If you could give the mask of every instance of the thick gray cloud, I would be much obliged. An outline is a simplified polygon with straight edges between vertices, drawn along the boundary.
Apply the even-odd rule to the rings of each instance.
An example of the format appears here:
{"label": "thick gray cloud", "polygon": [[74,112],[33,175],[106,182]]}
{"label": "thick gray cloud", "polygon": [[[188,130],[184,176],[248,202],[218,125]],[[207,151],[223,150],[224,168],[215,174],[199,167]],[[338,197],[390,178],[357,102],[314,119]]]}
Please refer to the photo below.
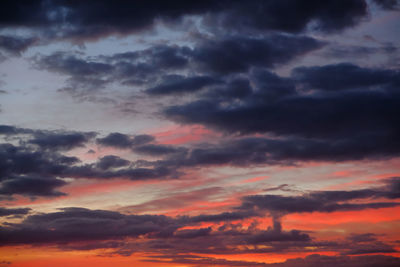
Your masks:
{"label": "thick gray cloud", "polygon": [[0,50],[2,50],[9,54],[14,55],[19,55],[23,52],[30,46],[34,44],[37,40],[38,39],[32,38],[27,38],[15,36],[7,35],[0,35]]}
{"label": "thick gray cloud", "polygon": [[[346,138],[335,140],[316,140],[309,138],[298,138],[290,137],[277,139],[258,137],[245,137],[232,140],[223,141],[217,144],[210,144],[204,143],[193,147],[189,149],[181,149],[181,153],[171,154],[161,160],[153,162],[147,162],[148,165],[161,167],[174,166],[177,168],[203,167],[228,165],[241,167],[260,166],[282,164],[290,165],[310,161],[341,162],[352,160],[378,159],[384,159],[399,156],[400,147],[396,142],[392,142],[391,136],[372,135],[360,136],[356,139],[353,135]],[[373,139],[376,142],[369,142]]]}
{"label": "thick gray cloud", "polygon": [[[8,138],[19,141],[18,145],[11,143],[4,143],[0,145],[0,175],[3,185],[2,194],[30,194],[40,196],[56,196],[62,194],[54,189],[67,184],[59,178],[84,178],[105,179],[122,178],[134,180],[161,179],[177,178],[192,167],[205,167],[227,165],[242,167],[271,165],[276,164],[291,164],[304,161],[343,161],[393,157],[399,154],[399,147],[394,140],[388,139],[385,135],[377,133],[363,136],[351,136],[332,141],[330,135],[327,140],[321,139],[288,137],[284,138],[246,137],[227,138],[217,143],[204,143],[185,146],[177,146],[165,145],[157,143],[154,137],[149,135],[138,135],[132,136],[119,133],[111,133],[104,137],[94,138],[95,133],[30,130],[11,126],[0,126],[0,132]],[[128,149],[137,154],[156,159],[152,161],[148,158],[131,162],[113,155],[106,155],[94,163],[87,164],[81,162],[79,158],[63,155],[66,151],[78,147],[82,147],[94,142],[104,146],[110,146],[122,149]],[[31,190],[23,189],[25,184],[29,183],[35,179],[47,189],[41,193],[39,189]],[[283,95],[290,94],[293,89],[290,83],[278,81],[274,81],[278,88],[283,88]],[[277,93],[270,96],[279,98],[281,94]],[[392,192],[392,197],[396,198],[398,193]],[[278,77],[272,76],[269,80],[273,81]],[[372,137],[376,142],[370,142]]]}
{"label": "thick gray cloud", "polygon": [[[313,38],[301,35],[292,35],[277,33],[271,33],[262,37],[234,36],[223,36],[215,40],[204,39],[193,47],[158,45],[139,51],[121,53],[108,56],[102,56],[87,58],[70,53],[62,52],[57,52],[50,55],[36,55],[32,61],[34,66],[38,69],[45,69],[49,71],[63,74],[68,77],[65,87],[59,89],[68,92],[75,96],[81,97],[97,93],[113,82],[128,86],[139,86],[144,87],[149,95],[160,95],[192,93],[211,86],[217,85],[223,82],[220,76],[235,73],[247,72],[253,67],[273,68],[284,64],[322,47],[324,43]],[[176,72],[190,70],[194,75],[176,75]]]}
{"label": "thick gray cloud", "polygon": [[116,212],[100,210],[91,210],[80,208],[65,208],[60,211],[46,214],[30,215],[20,224],[11,224],[5,228],[1,228],[0,240],[2,244],[29,244],[52,243],[57,243],[90,240],[119,239],[129,237],[135,237],[149,233],[162,231],[165,228],[171,227],[173,220],[165,216],[149,215],[124,215]]}
{"label": "thick gray cloud", "polygon": [[320,48],[325,44],[310,37],[298,35],[270,34],[263,38],[251,38],[242,36],[225,38],[225,39],[214,41],[205,41],[192,51],[194,62],[201,71],[223,74],[246,72],[252,67],[260,67],[271,68],[277,65],[281,65],[309,52]]}
{"label": "thick gray cloud", "polygon": [[83,146],[96,136],[96,132],[85,132],[63,131],[37,130],[30,129],[17,127],[9,125],[0,125],[0,135],[9,136],[20,137],[25,135],[29,137],[27,142],[36,146],[40,149],[47,150],[70,150],[74,148]]}
{"label": "thick gray cloud", "polygon": [[156,156],[161,155],[166,155],[173,154],[181,152],[182,153],[186,153],[187,149],[170,145],[154,144],[147,144],[139,146],[133,148],[133,149],[136,153],[150,155]]}
{"label": "thick gray cloud", "polygon": [[122,167],[129,165],[130,163],[129,161],[121,158],[117,156],[112,155],[108,155],[99,159],[99,160],[97,163],[98,168],[102,169],[103,170],[107,170],[111,168],[115,168]]}
{"label": "thick gray cloud", "polygon": [[[281,215],[291,213],[316,212],[354,211],[353,210],[373,209],[399,206],[400,202],[382,202],[375,200],[380,198],[393,199],[400,199],[399,190],[400,177],[396,177],[386,180],[384,185],[380,187],[348,191],[316,191],[306,194],[298,196],[264,195],[257,195],[244,197],[242,205],[239,209],[248,210],[254,208],[268,211],[272,214]],[[364,200],[364,203],[354,203],[353,200]]]}
{"label": "thick gray cloud", "polygon": [[[252,88],[252,92],[242,97],[233,99],[212,97],[204,97],[187,104],[173,106],[166,109],[165,113],[169,118],[182,123],[199,123],[229,132],[242,133],[242,134],[266,132],[278,135],[295,135],[305,137],[327,138],[332,137],[357,136],[362,140],[362,135],[375,134],[382,134],[386,141],[388,135],[394,137],[399,130],[397,124],[394,119],[398,111],[397,107],[399,102],[399,76],[398,71],[366,69],[351,65],[343,64],[339,65],[296,69],[294,78],[300,79],[302,84],[318,89],[328,89],[335,92],[316,92],[312,94],[304,94],[293,90],[294,81],[274,76],[265,71],[263,75],[254,76],[255,80],[259,85]],[[376,90],[366,90],[374,86]],[[397,138],[392,138],[395,143]]]}
{"label": "thick gray cloud", "polygon": [[400,87],[400,74],[398,70],[372,69],[364,68],[348,63],[342,63],[340,64],[323,66],[307,67],[301,67],[294,69],[292,74],[296,80],[305,85],[306,89],[327,90],[336,91],[354,89],[364,89],[376,86],[383,87]]}
{"label": "thick gray cloud", "polygon": [[12,195],[16,194],[31,197],[35,197],[39,196],[46,197],[54,197],[66,195],[66,194],[56,190],[56,188],[63,186],[67,184],[66,182],[60,179],[56,179],[52,177],[30,176],[19,176],[17,177],[9,177],[3,180],[0,184],[0,195]]}
{"label": "thick gray cloud", "polygon": [[154,137],[150,135],[143,135],[131,136],[114,132],[116,133],[111,133],[106,136],[102,138],[99,138],[95,141],[100,145],[126,149],[132,148],[136,146],[144,145],[153,141],[154,141]]}
{"label": "thick gray cloud", "polygon": [[0,239],[4,245],[19,244],[26,244],[37,245],[45,243],[65,244],[79,242],[102,240],[117,240],[140,237],[148,239],[149,245],[153,243],[154,237],[161,244],[165,242],[171,242],[170,249],[186,251],[189,247],[184,247],[182,243],[185,239],[189,244],[194,241],[199,243],[193,249],[206,251],[211,249],[212,239],[221,250],[226,251],[226,245],[238,245],[242,243],[253,244],[265,244],[273,242],[285,243],[289,242],[290,247],[292,242],[307,242],[311,240],[308,235],[297,230],[287,231],[282,230],[279,222],[272,228],[265,230],[250,229],[246,230],[226,225],[214,231],[210,228],[203,228],[191,230],[179,230],[179,228],[192,223],[190,219],[180,217],[174,218],[158,215],[125,215],[117,212],[101,210],[91,210],[80,208],[65,208],[57,212],[43,214],[29,215],[20,223],[9,224],[0,229]]}
{"label": "thick gray cloud", "polygon": [[289,159],[344,160],[393,157],[400,153],[400,145],[398,135],[400,131],[396,118],[400,115],[397,107],[400,103],[399,86],[399,75],[398,70],[365,68],[350,64],[332,65],[296,68],[288,79],[267,71],[253,70],[247,81],[243,78],[229,82],[213,90],[209,90],[189,103],[167,107],[163,112],[168,118],[180,123],[191,124],[202,124],[228,134],[236,134],[245,135],[258,133],[272,135],[276,138],[256,139],[247,138],[226,145],[226,150],[222,149],[223,145],[215,146],[208,151],[204,149],[194,150],[191,157],[199,159],[206,154],[220,158],[222,162],[232,162],[228,158],[238,158],[243,154],[258,155],[261,162],[267,159]]}
{"label": "thick gray cloud", "polygon": [[44,36],[69,38],[86,40],[112,34],[126,34],[147,29],[153,26],[156,19],[167,21],[179,22],[186,15],[208,15],[206,25],[216,28],[222,27],[241,32],[256,30],[279,30],[289,32],[301,32],[311,23],[316,23],[316,29],[326,32],[337,31],[356,25],[361,19],[367,15],[367,3],[363,0],[308,1],[305,3],[299,0],[273,0],[266,3],[260,0],[240,1],[217,1],[211,0],[196,2],[168,1],[152,0],[145,3],[132,3],[128,4],[119,0],[115,1],[105,0],[93,2],[67,1],[27,1],[21,0],[17,1],[7,0],[2,3],[0,26],[7,27],[19,27],[28,26],[34,29],[42,31]]}
{"label": "thick gray cloud", "polygon": [[44,149],[59,150],[69,150],[78,147],[83,147],[91,139],[97,134],[93,133],[80,133],[76,132],[66,133],[55,133],[37,132],[34,136],[29,142],[38,146]]}
{"label": "thick gray cloud", "polygon": [[[0,144],[0,196],[11,197],[15,195],[22,195],[30,197],[54,197],[66,195],[57,189],[67,184],[62,178],[84,178],[105,179],[122,178],[134,180],[151,179],[163,179],[177,176],[176,172],[165,166],[155,166],[148,168],[113,155],[107,155],[90,164],[84,164],[78,157],[67,156],[63,153],[74,148],[83,147],[94,141],[95,133],[34,130],[4,125],[0,127],[0,134],[12,143],[5,142]],[[121,134],[114,133],[96,140],[107,145],[119,146],[124,145],[134,146],[145,145],[155,139],[148,135],[138,135],[131,138]],[[121,142],[120,136],[125,137],[128,143]],[[156,152],[160,153],[156,146]]]}
{"label": "thick gray cloud", "polygon": [[0,217],[4,216],[17,215],[24,215],[29,213],[31,209],[29,208],[6,208],[0,207]]}

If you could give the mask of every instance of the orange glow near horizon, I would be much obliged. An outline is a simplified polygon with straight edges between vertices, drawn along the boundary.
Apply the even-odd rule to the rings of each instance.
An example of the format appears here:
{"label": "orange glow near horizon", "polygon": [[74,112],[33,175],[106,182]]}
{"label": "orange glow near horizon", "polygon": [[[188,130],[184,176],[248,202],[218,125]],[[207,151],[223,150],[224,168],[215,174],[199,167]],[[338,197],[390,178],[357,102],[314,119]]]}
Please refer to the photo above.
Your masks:
{"label": "orange glow near horizon", "polygon": [[160,266],[172,266],[169,264],[163,264],[140,261],[145,259],[146,254],[135,254],[130,256],[106,255],[107,251],[106,250],[84,251],[62,251],[48,248],[44,249],[39,247],[4,247],[0,249],[0,259],[6,262],[9,261],[12,267],[72,267],[70,266],[79,267],[91,267],[89,266],[104,267],[114,266],[129,267],[135,266],[142,267],[149,266],[153,267]]}

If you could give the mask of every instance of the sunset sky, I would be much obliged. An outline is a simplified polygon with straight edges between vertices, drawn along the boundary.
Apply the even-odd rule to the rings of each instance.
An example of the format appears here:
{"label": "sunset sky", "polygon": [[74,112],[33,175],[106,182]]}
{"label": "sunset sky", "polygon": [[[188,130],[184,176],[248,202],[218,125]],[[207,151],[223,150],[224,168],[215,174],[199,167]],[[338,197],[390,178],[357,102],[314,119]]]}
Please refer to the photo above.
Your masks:
{"label": "sunset sky", "polygon": [[159,0],[134,1],[106,0],[90,1],[68,0],[4,0],[0,8],[0,267],[156,267],[255,266],[278,267],[331,267],[400,266],[400,0],[201,0],[197,1]]}

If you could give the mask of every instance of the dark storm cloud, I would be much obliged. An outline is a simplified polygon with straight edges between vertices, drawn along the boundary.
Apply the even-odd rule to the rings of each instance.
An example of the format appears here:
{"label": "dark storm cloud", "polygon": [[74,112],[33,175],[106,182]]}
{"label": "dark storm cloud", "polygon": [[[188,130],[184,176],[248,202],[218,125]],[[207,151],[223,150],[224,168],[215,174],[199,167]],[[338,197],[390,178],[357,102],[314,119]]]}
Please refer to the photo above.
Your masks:
{"label": "dark storm cloud", "polygon": [[[233,165],[270,164],[281,162],[291,163],[304,160],[340,161],[385,158],[397,156],[400,152],[399,128],[396,119],[400,115],[398,107],[400,102],[399,87],[399,74],[397,70],[368,69],[349,64],[338,64],[325,66],[296,68],[291,78],[284,78],[268,71],[252,70],[249,80],[242,78],[238,78],[203,93],[198,100],[187,104],[166,108],[165,113],[169,118],[182,123],[200,123],[230,133],[248,134],[253,133],[271,133],[281,137],[277,138],[251,138],[247,137],[221,142],[215,146],[205,144],[200,147],[194,147],[179,157],[167,159],[164,163],[185,166],[193,166],[226,164]],[[302,93],[300,90],[319,89],[312,93]]]}
{"label": "dark storm cloud", "polygon": [[[132,3],[128,4],[124,1],[119,1],[104,0],[95,2],[63,1],[53,9],[60,11],[62,16],[56,16],[57,23],[63,24],[61,19],[73,25],[70,30],[65,31],[65,37],[82,38],[91,38],[114,33],[125,34],[151,27],[156,19],[173,20],[177,20],[185,15],[198,14],[209,11],[221,9],[225,3],[230,3],[227,1],[217,1],[209,0],[198,2],[166,1],[154,0],[146,1],[146,3]],[[68,13],[62,14],[61,8],[66,8]]]}
{"label": "dark storm cloud", "polygon": [[[297,196],[265,195],[244,196],[242,206],[238,209],[242,209],[246,210],[254,208],[263,209],[275,214],[299,213],[306,212],[324,212],[347,211],[369,209],[375,209],[399,206],[400,202],[380,202],[375,200],[379,198],[394,199],[400,198],[399,191],[399,178],[397,177],[385,181],[385,186],[367,189],[348,191],[315,191],[308,194]],[[367,200],[367,203],[354,203],[353,200]]]}
{"label": "dark storm cloud", "polygon": [[106,84],[110,82],[107,75],[113,70],[113,66],[106,63],[96,62],[89,60],[84,60],[78,57],[77,55],[63,52],[57,52],[47,56],[42,56],[36,55],[32,61],[35,68],[40,69],[44,69],[69,76],[66,82],[66,86],[64,88],[60,88],[59,90],[69,92],[73,95],[80,95],[82,90],[95,92],[105,87]]}
{"label": "dark storm cloud", "polygon": [[0,35],[0,50],[2,50],[13,55],[19,55],[23,52],[30,46],[35,43],[36,39],[32,38],[25,38],[21,37],[4,35]]}
{"label": "dark storm cloud", "polygon": [[256,0],[236,3],[233,4],[233,8],[227,10],[214,17],[211,16],[208,21],[210,27],[214,27],[219,26],[225,30],[238,31],[246,31],[257,30],[261,31],[270,30],[274,30],[290,32],[300,32],[308,28],[312,25],[315,30],[326,32],[338,31],[356,25],[363,17],[367,15],[367,3],[363,0],[353,0],[349,1],[343,0],[338,1],[336,0],[323,1],[313,0],[309,1],[295,0],[285,0],[261,1]]}
{"label": "dark storm cloud", "polygon": [[30,134],[34,133],[34,130],[22,128],[17,127],[9,125],[0,125],[0,134],[3,135],[11,135],[26,134]]}
{"label": "dark storm cloud", "polygon": [[134,139],[131,139],[131,145],[136,146],[147,144],[155,140],[154,136],[143,134],[141,135],[137,135],[132,138]]}
{"label": "dark storm cloud", "polygon": [[137,146],[133,148],[133,151],[140,154],[155,156],[165,155],[177,153],[184,153],[188,150],[187,149],[180,147],[173,146],[169,145],[155,144],[144,144],[146,145]]}
{"label": "dark storm cloud", "polygon": [[[163,179],[178,178],[191,167],[205,167],[222,165],[241,166],[262,166],[274,164],[293,164],[304,161],[341,161],[391,157],[399,154],[399,145],[388,136],[377,134],[353,136],[336,140],[325,140],[291,137],[275,139],[260,137],[239,137],[232,139],[228,138],[216,144],[206,143],[185,147],[181,147],[159,144],[154,141],[154,137],[149,135],[140,135],[132,136],[119,133],[112,133],[102,138],[95,139],[98,144],[124,149],[129,149],[138,154],[162,158],[152,161],[140,159],[134,162],[128,161],[112,155],[106,155],[95,163],[85,164],[75,157],[65,156],[61,152],[84,145],[94,139],[93,133],[30,130],[9,126],[1,126],[0,132],[16,141],[20,140],[18,145],[5,143],[0,145],[0,177],[3,181],[3,187],[2,194],[6,194],[8,189],[9,195],[22,194],[57,196],[56,188],[66,185],[58,178],[75,178],[108,179],[121,178],[133,180]],[[293,88],[290,81],[280,80],[272,74],[266,77],[258,84],[268,81],[277,88],[281,88],[282,92],[269,94],[270,98],[279,98],[283,95],[292,94]],[[44,193],[37,190],[26,191],[22,185],[37,177],[43,185],[49,189]],[[397,198],[399,191],[393,190],[398,187],[396,180],[386,186],[393,188],[387,198]],[[347,209],[357,208],[349,204],[340,208]],[[370,205],[377,208],[387,204],[374,204]],[[232,214],[232,216],[243,216],[243,214]],[[362,205],[356,207],[364,208]]]}
{"label": "dark storm cloud", "polygon": [[[31,129],[23,128],[7,125],[0,125],[0,135],[13,136],[17,138],[21,138],[20,140],[36,146],[40,149],[46,150],[70,150],[77,147],[82,147],[89,142],[96,136],[96,132],[84,132],[62,131],[36,130]],[[29,139],[25,140],[27,136]]]}
{"label": "dark storm cloud", "polygon": [[102,169],[103,170],[107,170],[111,168],[115,168],[122,167],[126,166],[130,164],[130,161],[123,159],[117,156],[112,155],[108,155],[99,159],[99,160],[97,164],[98,168]]}
{"label": "dark storm cloud", "polygon": [[250,67],[264,67],[269,68],[286,63],[308,52],[321,48],[324,44],[310,37],[303,36],[276,34],[272,34],[262,38],[254,38],[242,36],[231,37],[215,41],[209,40],[200,44],[197,48],[193,50],[193,54],[194,64],[198,65],[198,68],[203,71],[221,74],[226,74],[240,72],[247,72]]}
{"label": "dark storm cloud", "polygon": [[[295,70],[292,77],[284,78],[266,71],[253,71],[249,78],[251,85],[249,90],[249,83],[242,82],[243,94],[237,95],[237,86],[230,91],[231,84],[227,84],[225,89],[206,94],[189,103],[169,107],[164,110],[165,115],[176,122],[191,124],[201,124],[230,134],[235,133],[243,134],[269,133],[283,138],[265,141],[265,145],[274,150],[279,143],[282,147],[281,152],[276,149],[277,158],[291,152],[296,157],[302,154],[306,157],[318,159],[318,149],[321,149],[320,158],[337,155],[338,160],[348,158],[359,159],[371,157],[394,156],[399,154],[399,135],[400,129],[396,119],[400,115],[398,107],[400,102],[399,85],[399,75],[397,70],[369,69],[347,64],[300,68]],[[307,93],[302,90],[319,89]],[[227,150],[226,157],[230,156]],[[221,96],[215,95],[221,92]]]}
{"label": "dark storm cloud", "polygon": [[223,141],[218,144],[203,144],[192,148],[181,153],[169,156],[162,160],[153,163],[149,162],[150,165],[159,166],[174,166],[178,168],[203,167],[223,165],[238,166],[244,167],[280,164],[289,165],[309,161],[324,161],[339,162],[353,160],[376,159],[384,159],[400,155],[400,144],[392,139],[393,137],[378,134],[376,135],[353,136],[336,140],[319,140],[296,138],[282,138],[278,139],[246,137],[230,141]]}
{"label": "dark storm cloud", "polygon": [[10,1],[2,2],[2,11],[0,14],[0,25],[8,27],[29,26],[36,28],[41,27],[49,31],[48,34],[56,34],[55,30],[62,30],[61,37],[88,38],[97,37],[112,33],[131,33],[132,31],[145,29],[151,26],[156,18],[177,19],[186,14],[196,14],[215,9],[224,4],[220,1],[204,1],[193,3],[188,3],[180,1],[164,1],[152,0],[145,3],[132,3],[128,4],[124,1],[114,1],[106,0],[93,2],[69,1]]}
{"label": "dark storm cloud", "polygon": [[5,125],[0,125],[0,134],[5,135],[9,135],[16,134],[17,132],[17,128],[13,126]]}
{"label": "dark storm cloud", "polygon": [[92,76],[101,74],[105,74],[109,73],[112,68],[111,66],[105,63],[101,63],[97,62],[83,60],[72,54],[67,53],[63,52],[57,52],[49,56],[41,57],[36,59],[40,67],[45,67],[59,73],[64,74],[68,74],[74,76]]}
{"label": "dark storm cloud", "polygon": [[[69,157],[41,147],[18,146],[3,143],[0,147],[0,163],[1,167],[0,176],[4,184],[3,193],[18,194],[17,190],[24,194],[28,194],[23,185],[18,185],[30,181],[35,177],[54,177],[39,181],[49,188],[60,187],[65,184],[53,179],[59,177],[107,179],[122,178],[134,180],[161,179],[179,177],[186,168],[195,167],[203,167],[219,165],[246,166],[272,164],[290,164],[294,162],[312,160],[337,161],[362,159],[368,157],[388,156],[390,152],[396,155],[397,148],[392,146],[394,142],[380,143],[376,137],[374,142],[369,142],[370,138],[366,138],[364,143],[354,143],[351,139],[334,142],[324,142],[307,139],[279,139],[255,138],[241,138],[211,146],[206,144],[193,148],[173,147],[165,145],[146,143],[151,140],[146,136],[130,137],[122,143],[118,140],[108,139],[114,145],[119,144],[119,147],[131,149],[135,152],[155,156],[163,156],[163,159],[152,162],[140,160],[132,163],[123,159],[110,155],[101,158],[97,163],[83,164],[75,157]],[[394,179],[386,184],[387,188],[385,197],[394,199],[399,196],[398,180]],[[369,207],[377,208],[392,204],[379,203],[364,205],[344,205],[337,208],[341,209],[361,209]],[[47,195],[34,189],[31,195]],[[319,209],[337,209],[335,205],[325,206]],[[313,195],[313,199],[319,198],[312,203],[320,201],[320,196]],[[362,191],[358,194],[368,194],[372,192]],[[324,193],[323,198],[333,197]],[[32,177],[29,179],[19,179],[22,177]],[[211,218],[209,220],[218,220],[218,218]],[[235,214],[240,217],[245,214]],[[134,138],[143,139],[139,141]],[[10,132],[8,127],[6,132]],[[48,195],[58,195],[50,193]],[[337,192],[335,194],[342,195]]]}
{"label": "dark storm cloud", "polygon": [[[82,178],[105,179],[121,178],[125,179],[136,180],[159,179],[167,179],[179,176],[179,172],[170,168],[163,166],[148,168],[136,166],[134,164],[131,166],[114,170],[108,169],[101,169],[101,167],[106,167],[100,162],[96,164],[87,164],[76,166],[72,166],[66,169],[59,175],[63,177]],[[117,166],[110,167],[108,168],[116,168]]]}
{"label": "dark storm cloud", "polygon": [[69,150],[78,147],[82,147],[97,134],[93,133],[85,133],[73,132],[67,133],[45,132],[39,132],[34,134],[34,138],[29,141],[29,143],[37,145],[43,149],[48,149]]}
{"label": "dark storm cloud", "polygon": [[386,197],[390,199],[393,199],[400,198],[400,177],[395,177],[385,180],[385,192],[384,197]]}
{"label": "dark storm cloud", "polygon": [[147,144],[155,140],[154,136],[148,135],[143,135],[131,136],[119,133],[110,133],[110,134],[103,138],[99,138],[97,139],[97,143],[101,145],[125,149],[132,148],[135,146],[138,146]]}
{"label": "dark storm cloud", "polygon": [[262,231],[259,233],[251,235],[248,239],[248,243],[253,244],[259,244],[273,242],[286,242],[290,241],[299,242],[306,242],[311,241],[311,239],[309,235],[305,233],[303,233],[297,230],[286,231],[282,231],[281,223],[277,221],[275,221],[273,227],[274,228],[270,228],[266,231]]}
{"label": "dark storm cloud", "polygon": [[17,127],[6,125],[0,125],[0,134],[3,135],[14,135],[19,133],[19,131]]}
{"label": "dark storm cloud", "polygon": [[367,3],[363,0],[341,0],[317,1],[283,0],[263,1],[259,0],[241,1],[206,1],[192,2],[151,0],[144,3],[127,3],[123,1],[107,0],[92,2],[82,1],[14,1],[10,0],[2,2],[0,25],[4,27],[22,27],[26,26],[43,31],[44,35],[51,37],[71,38],[82,40],[101,37],[110,34],[126,34],[150,28],[158,18],[166,21],[179,22],[184,15],[207,15],[206,24],[210,27],[221,27],[236,31],[248,32],[250,30],[278,30],[290,32],[299,32],[305,30],[309,24],[316,23],[316,29],[329,32],[341,30],[347,27],[356,25],[361,19],[367,15]]}
{"label": "dark storm cloud", "polygon": [[108,146],[116,147],[119,148],[127,148],[131,146],[132,145],[132,141],[130,137],[127,135],[126,135],[119,133],[110,133],[110,134],[103,138],[101,138],[97,139],[97,143],[101,145]]}
{"label": "dark storm cloud", "polygon": [[[57,52],[50,55],[37,55],[31,60],[36,69],[42,69],[67,75],[66,86],[60,90],[70,93],[74,96],[83,96],[98,92],[108,84],[114,82],[128,86],[138,86],[146,88],[145,92],[151,95],[161,95],[187,93],[192,93],[213,85],[217,85],[222,83],[221,75],[243,72],[248,72],[250,68],[255,67],[271,68],[286,63],[307,53],[323,47],[324,43],[310,37],[274,33],[258,38],[244,37],[246,36],[225,37],[215,40],[203,40],[194,47],[157,45],[140,51],[121,53],[108,56],[102,56],[87,58],[73,54],[62,52]],[[176,75],[176,71],[184,70],[191,70],[191,76]]]}
{"label": "dark storm cloud", "polygon": [[17,215],[25,215],[29,213],[31,209],[29,208],[19,208],[9,209],[1,207],[0,208],[0,217],[4,216]]}
{"label": "dark storm cloud", "polygon": [[39,196],[46,197],[54,197],[61,196],[66,194],[56,190],[56,188],[61,187],[67,184],[66,182],[62,180],[49,177],[25,176],[20,176],[16,177],[11,177],[0,182],[0,195],[5,195],[10,196],[15,194],[22,195],[30,197],[35,197]]}
{"label": "dark storm cloud", "polygon": [[294,69],[292,73],[293,78],[305,85],[307,89],[311,89],[330,90],[335,91],[342,90],[366,88],[376,86],[400,86],[400,72],[396,70],[372,69],[364,68],[348,63],[342,63],[340,64],[323,66],[307,67],[299,67]]}
{"label": "dark storm cloud", "polygon": [[151,168],[145,168],[133,166],[116,170],[110,170],[113,168],[127,166],[130,162],[114,156],[109,155],[102,158],[97,163],[89,164],[82,164],[78,158],[74,157],[68,157],[55,153],[37,150],[30,150],[23,147],[16,147],[10,144],[2,144],[0,154],[0,165],[3,167],[0,173],[0,177],[5,178],[17,175],[31,175],[33,174],[56,177],[91,178],[104,179],[119,178],[125,178],[135,180],[168,177],[174,173],[174,172],[163,166]]}
{"label": "dark storm cloud", "polygon": [[67,75],[66,86],[60,90],[82,98],[88,94],[98,92],[108,84],[114,82],[129,86],[134,85],[143,85],[155,80],[165,72],[184,68],[187,64],[187,59],[186,54],[190,49],[183,47],[173,47],[163,45],[159,45],[141,51],[121,53],[110,56],[102,56],[91,58],[84,58],[76,54],[61,52],[57,52],[47,56],[37,55],[31,59],[35,68],[42,69]]}
{"label": "dark storm cloud", "polygon": [[25,175],[48,176],[51,174],[56,175],[61,173],[70,166],[81,161],[77,158],[64,156],[56,153],[37,150],[33,150],[27,147],[15,146],[11,144],[0,144],[0,180],[6,179],[10,177]]}
{"label": "dark storm cloud", "polygon": [[[86,164],[82,163],[79,158],[63,155],[61,152],[77,147],[83,146],[92,139],[96,135],[92,133],[63,132],[51,131],[45,131],[25,129],[9,126],[1,126],[0,132],[8,138],[12,137],[14,142],[18,141],[18,145],[10,143],[0,143],[0,194],[6,197],[11,197],[15,195],[22,195],[32,197],[42,196],[43,197],[54,197],[66,194],[56,190],[67,184],[62,178],[73,178],[78,179],[82,178],[105,179],[121,178],[134,180],[161,179],[175,177],[179,176],[177,170],[173,170],[167,166],[154,166],[150,168],[143,167],[140,163],[131,163],[131,162],[113,155],[107,155],[99,159],[97,163]],[[130,139],[129,145],[144,144],[154,139],[152,136],[143,135],[139,135]]]}
{"label": "dark storm cloud", "polygon": [[399,206],[400,203],[394,202],[381,202],[371,203],[353,204],[349,203],[343,204],[339,204],[336,202],[322,202],[317,198],[309,197],[305,196],[295,197],[288,197],[273,195],[265,195],[261,196],[250,196],[246,197],[242,208],[256,207],[274,212],[282,213],[311,212],[324,212],[347,211],[393,207]]}

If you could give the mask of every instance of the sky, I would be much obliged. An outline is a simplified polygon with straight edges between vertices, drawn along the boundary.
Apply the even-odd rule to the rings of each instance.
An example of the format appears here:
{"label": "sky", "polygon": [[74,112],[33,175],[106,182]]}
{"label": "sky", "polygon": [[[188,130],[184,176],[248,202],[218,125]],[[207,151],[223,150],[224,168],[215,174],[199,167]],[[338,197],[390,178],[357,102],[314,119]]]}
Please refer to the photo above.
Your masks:
{"label": "sky", "polygon": [[198,1],[158,0],[136,1],[109,0],[87,1],[63,0],[3,0],[0,9],[0,267],[95,266],[155,266],[202,267],[206,266],[331,267],[400,266],[400,0],[208,0]]}

